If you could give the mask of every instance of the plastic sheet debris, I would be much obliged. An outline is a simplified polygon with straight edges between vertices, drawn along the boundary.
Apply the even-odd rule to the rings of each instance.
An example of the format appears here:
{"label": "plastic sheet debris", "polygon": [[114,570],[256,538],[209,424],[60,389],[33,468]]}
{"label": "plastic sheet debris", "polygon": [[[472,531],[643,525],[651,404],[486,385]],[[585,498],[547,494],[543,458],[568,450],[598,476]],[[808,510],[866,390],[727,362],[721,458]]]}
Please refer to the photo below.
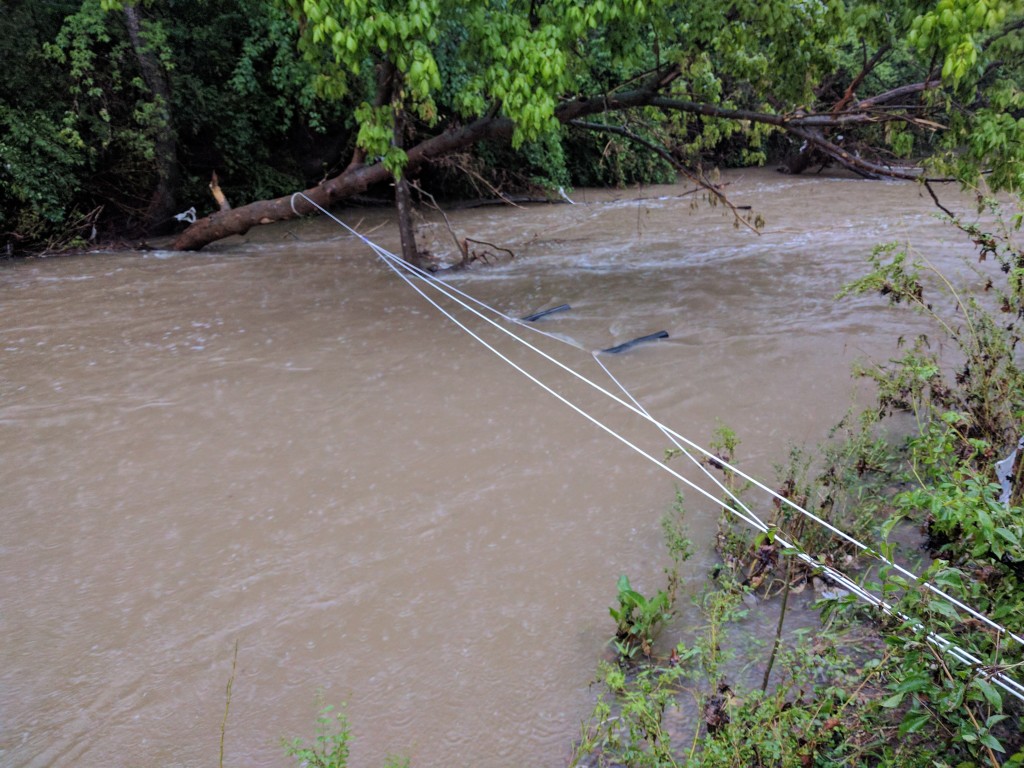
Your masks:
{"label": "plastic sheet debris", "polygon": [[185,211],[174,215],[174,218],[178,221],[186,221],[191,224],[196,222],[197,218],[197,213],[195,207],[191,207]]}
{"label": "plastic sheet debris", "polygon": [[1024,437],[1020,437],[1017,446],[1005,459],[995,463],[997,479],[1002,488],[1002,492],[999,499],[1000,503],[1009,506],[1013,490],[1012,484],[1018,452],[1024,450]]}
{"label": "plastic sheet debris", "polygon": [[839,587],[815,576],[812,580],[812,585],[818,600],[838,600],[846,597],[851,594],[848,590]]}

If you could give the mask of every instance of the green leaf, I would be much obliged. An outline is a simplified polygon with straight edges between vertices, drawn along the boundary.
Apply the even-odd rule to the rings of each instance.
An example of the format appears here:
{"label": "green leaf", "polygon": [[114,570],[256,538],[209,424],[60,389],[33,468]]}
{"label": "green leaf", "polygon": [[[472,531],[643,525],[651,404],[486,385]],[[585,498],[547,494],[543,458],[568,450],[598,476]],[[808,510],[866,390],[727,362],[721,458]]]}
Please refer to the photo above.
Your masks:
{"label": "green leaf", "polygon": [[995,528],[995,533],[997,534],[1009,543],[1014,546],[1020,545],[1021,541],[1020,535],[1004,527],[1000,526]]}
{"label": "green leaf", "polygon": [[881,702],[881,706],[885,708],[894,708],[899,706],[902,702],[905,694],[901,693],[898,693],[885,699]]}
{"label": "green leaf", "polygon": [[933,719],[932,714],[925,710],[911,710],[904,717],[899,727],[898,732],[901,737],[917,732]]}
{"label": "green leaf", "polygon": [[929,602],[929,606],[933,611],[953,620],[958,621],[960,617],[956,608],[944,599],[938,598]]}
{"label": "green leaf", "polygon": [[961,571],[954,569],[943,569],[934,575],[933,579],[936,584],[947,589],[952,588],[959,590],[963,590],[963,581]]}
{"label": "green leaf", "polygon": [[989,705],[998,710],[1002,708],[1002,698],[999,690],[986,679],[979,677],[972,681],[976,687],[980,689],[985,699]]}
{"label": "green leaf", "polygon": [[908,677],[893,688],[896,692],[903,693],[918,692],[929,688],[932,684],[930,679],[925,673]]}
{"label": "green leaf", "polygon": [[981,743],[993,750],[999,752],[1005,752],[1003,745],[990,733],[986,732],[979,737]]}

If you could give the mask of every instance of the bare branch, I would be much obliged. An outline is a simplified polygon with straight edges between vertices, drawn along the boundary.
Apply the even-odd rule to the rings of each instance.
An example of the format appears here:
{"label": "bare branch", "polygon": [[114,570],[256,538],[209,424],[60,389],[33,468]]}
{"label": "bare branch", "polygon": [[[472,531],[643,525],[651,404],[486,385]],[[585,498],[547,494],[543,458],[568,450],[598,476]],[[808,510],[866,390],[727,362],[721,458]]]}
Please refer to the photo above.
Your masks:
{"label": "bare branch", "polygon": [[724,108],[713,104],[683,100],[665,97],[653,97],[648,101],[647,105],[666,109],[719,118],[735,120],[741,120],[776,125],[782,127],[791,119],[783,115],[748,110]]}
{"label": "bare branch", "polygon": [[853,109],[858,111],[867,110],[913,93],[918,93],[937,88],[941,86],[941,78],[929,78],[923,81],[902,86],[860,101],[856,103]]}
{"label": "bare branch", "polygon": [[874,54],[863,66],[861,71],[853,79],[847,88],[839,102],[834,106],[832,111],[835,115],[840,112],[853,100],[855,90],[888,53],[892,47],[887,44],[880,47]]}
{"label": "bare branch", "polygon": [[933,189],[929,180],[925,180],[923,184],[937,207],[951,219],[956,219],[956,217],[949,209],[942,205]]}
{"label": "bare branch", "polygon": [[458,238],[446,213],[431,193],[425,191],[418,183],[410,181],[410,185],[423,197],[429,198],[432,205],[443,217],[446,227],[457,249],[460,252],[463,262],[468,258],[468,250],[465,242]]}
{"label": "bare branch", "polygon": [[638,135],[621,126],[610,125],[601,123],[592,123],[579,120],[571,120],[569,124],[583,129],[620,135],[643,146],[656,154],[689,179],[712,194],[732,211],[737,221],[741,223],[755,233],[760,234],[757,228],[739,213],[739,209],[731,202],[725,194],[701,174],[692,171],[675,158],[667,149]]}

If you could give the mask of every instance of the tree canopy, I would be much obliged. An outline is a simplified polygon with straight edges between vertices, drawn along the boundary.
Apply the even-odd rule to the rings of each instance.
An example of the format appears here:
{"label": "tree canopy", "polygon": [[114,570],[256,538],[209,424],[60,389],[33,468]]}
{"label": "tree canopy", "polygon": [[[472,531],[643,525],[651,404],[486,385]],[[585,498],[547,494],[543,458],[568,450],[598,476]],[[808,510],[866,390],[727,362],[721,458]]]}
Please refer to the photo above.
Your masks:
{"label": "tree canopy", "polygon": [[[551,184],[603,181],[595,169],[617,153],[634,164],[630,172],[605,177],[621,181],[667,170],[689,174],[717,194],[700,170],[709,163],[753,164],[790,154],[788,168],[796,173],[816,162],[835,162],[865,176],[973,178],[985,173],[992,187],[1018,192],[1024,188],[1024,96],[1021,92],[1024,6],[1020,0],[751,0],[675,2],[643,0],[233,0],[224,3],[108,0],[67,0],[46,23],[32,21],[23,2],[3,24],[30,26],[37,38],[52,33],[34,49],[51,81],[67,85],[73,98],[61,104],[43,98],[43,88],[7,89],[0,180],[6,230],[31,210],[36,217],[59,217],[89,197],[85,170],[109,172],[130,192],[142,223],[151,228],[154,193],[162,181],[175,198],[195,202],[211,170],[221,170],[239,207],[201,218],[181,234],[175,245],[187,249],[306,211],[283,193],[301,189],[325,206],[380,184],[421,174],[451,154],[477,148],[492,169],[522,158]],[[39,174],[46,154],[58,176]],[[26,121],[45,127],[32,137],[23,129]]]}

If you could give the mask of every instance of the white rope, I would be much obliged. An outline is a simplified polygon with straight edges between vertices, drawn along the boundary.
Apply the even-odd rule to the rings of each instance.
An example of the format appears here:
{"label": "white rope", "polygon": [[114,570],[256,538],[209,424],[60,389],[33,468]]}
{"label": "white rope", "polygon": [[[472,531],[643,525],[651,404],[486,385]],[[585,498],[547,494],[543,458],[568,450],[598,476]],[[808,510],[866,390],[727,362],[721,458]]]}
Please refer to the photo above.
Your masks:
{"label": "white rope", "polygon": [[[699,469],[743,511],[733,510],[734,514],[748,524],[765,534],[770,528],[758,518],[733,491],[710,472],[702,461],[698,459],[689,451],[665,429],[661,429],[662,433],[672,442],[675,447]],[[600,353],[595,351],[591,354],[596,363],[606,374],[636,406],[639,410],[653,422],[654,421],[646,409],[604,364],[600,358]]]}
{"label": "white rope", "polygon": [[[396,255],[379,246],[329,212],[302,192],[295,192],[290,199],[291,210],[300,216],[294,205],[295,197],[303,198],[323,214],[361,241],[378,255],[385,262],[393,258],[398,264],[426,282],[444,286],[443,292],[448,292],[456,295],[465,301],[475,305],[482,310],[511,323],[527,328],[533,332],[563,344],[582,350],[583,346],[572,340],[548,333],[530,323],[525,322],[518,318],[507,314],[450,285],[444,283],[431,273],[407,262]],[[463,306],[498,328],[502,327],[475,312],[471,307]],[[549,357],[550,362],[558,362]],[[513,334],[508,334],[517,339]],[[540,350],[534,350],[541,354]]]}
{"label": "white rope", "polygon": [[[760,531],[767,534],[772,528],[747,510],[749,517],[677,472],[582,409],[507,357],[428,296],[399,269],[407,269],[406,262],[393,254],[384,252],[380,254],[391,270],[429,303],[461,329],[498,357],[556,398],[619,441],[687,485]],[[890,616],[911,624],[917,632],[926,629],[922,623],[897,610],[888,602],[878,597],[835,569],[821,563],[776,532],[773,539],[784,549],[795,550],[794,556],[863,600],[877,607]],[[977,668],[983,666],[983,661],[930,630],[925,636],[928,641],[961,662]],[[988,679],[1024,702],[1024,686],[1003,673],[995,670]],[[726,490],[734,499],[734,494]]]}
{"label": "white rope", "polygon": [[722,460],[708,450],[655,419],[643,409],[623,400],[544,351],[532,345],[506,328],[450,295],[452,293],[509,322],[526,327],[555,341],[582,349],[579,345],[543,331],[506,314],[439,280],[434,275],[407,262],[377,245],[328,212],[302,193],[294,194],[303,197],[323,213],[362,241],[385,261],[393,261],[396,265],[421,279],[440,293],[444,294],[503,333],[615,402],[632,411],[658,428],[678,445],[682,443],[694,451],[702,454],[791,509],[830,531],[862,552],[871,556],[927,589],[996,631],[1005,634],[1024,647],[1024,637],[1012,632],[975,609],[924,580],[908,569],[884,556],[877,550],[858,540],[819,516],[807,510],[732,464]]}
{"label": "white rope", "polygon": [[[507,315],[444,282],[377,245],[301,193],[292,196],[293,211],[295,197],[300,196],[367,245],[398,276],[430,304],[479,343],[527,378],[604,431],[688,486],[763,533],[769,533],[773,529],[763,522],[708,472],[698,460],[683,449],[681,443],[708,457],[783,503],[916,582],[1000,633],[1024,645],[1024,639],[926,581],[814,514],[810,512],[653,418],[598,359],[599,365],[636,405],[628,403],[528,342],[474,308],[470,303],[513,324],[528,327],[558,342],[578,346]],[[742,512],[712,494],[610,428],[503,354],[426,294],[411,278],[415,278],[586,384],[658,427],[669,438],[742,508]],[[810,567],[885,613],[911,625],[917,632],[926,629],[919,621],[897,611],[891,604],[869,592],[837,570],[819,562],[775,531],[773,539]],[[963,663],[979,668],[983,666],[983,661],[933,632],[927,631],[926,640]],[[995,669],[986,675],[988,679],[1024,702],[1024,686],[1001,671]]]}

